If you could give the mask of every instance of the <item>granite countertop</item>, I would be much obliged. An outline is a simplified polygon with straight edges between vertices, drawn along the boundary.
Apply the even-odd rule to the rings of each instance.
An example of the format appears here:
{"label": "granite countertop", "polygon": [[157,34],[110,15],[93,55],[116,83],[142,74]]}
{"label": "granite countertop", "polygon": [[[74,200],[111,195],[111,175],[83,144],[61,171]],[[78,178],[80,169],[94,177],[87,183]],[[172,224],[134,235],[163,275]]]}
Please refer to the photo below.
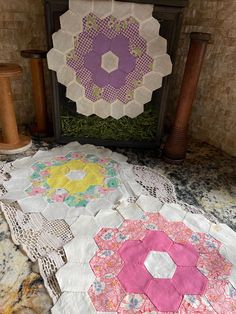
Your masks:
{"label": "granite countertop", "polygon": [[[148,166],[156,169],[170,179],[175,186],[177,195],[179,199],[192,205],[200,207],[207,213],[213,214],[219,221],[227,224],[236,231],[236,158],[231,157],[209,145],[192,140],[189,147],[186,161],[181,165],[171,165],[164,163],[157,151],[150,151],[142,152],[138,150],[126,149],[117,149],[117,151],[128,156],[130,162],[136,164]],[[2,214],[0,212],[0,313],[5,314],[30,314],[34,313],[41,314],[49,313],[51,302],[38,271],[37,265],[30,262],[20,248],[13,244],[7,224]],[[43,143],[34,143],[32,148],[22,155],[8,157],[0,155],[0,161],[9,161],[19,157],[31,155],[39,149],[47,149],[54,145]]]}

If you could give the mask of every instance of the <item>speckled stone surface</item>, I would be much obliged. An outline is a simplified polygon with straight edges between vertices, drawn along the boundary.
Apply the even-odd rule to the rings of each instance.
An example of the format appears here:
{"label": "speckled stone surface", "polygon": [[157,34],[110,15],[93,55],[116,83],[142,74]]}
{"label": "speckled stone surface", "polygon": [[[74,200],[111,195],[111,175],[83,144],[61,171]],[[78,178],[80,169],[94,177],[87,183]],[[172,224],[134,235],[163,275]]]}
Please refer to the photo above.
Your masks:
{"label": "speckled stone surface", "polygon": [[3,314],[33,314],[31,313],[44,314],[49,313],[51,306],[51,300],[43,284],[43,280],[31,262],[21,250],[20,248],[13,244],[7,224],[1,212],[0,213],[0,313]]}
{"label": "speckled stone surface", "polygon": [[225,223],[235,230],[236,228],[236,158],[232,157],[213,147],[207,144],[192,140],[189,146],[186,161],[181,165],[173,165],[165,163],[153,150],[148,152],[120,151],[129,156],[130,162],[148,166],[157,170],[171,180],[175,187],[178,198],[183,201],[191,205],[202,208],[206,213],[210,213],[216,217],[221,222]]}
{"label": "speckled stone surface", "polygon": [[[128,156],[130,162],[148,166],[157,170],[168,177],[174,183],[178,198],[192,205],[199,206],[207,213],[212,213],[219,221],[227,224],[236,231],[236,158],[231,157],[212,147],[207,144],[197,142],[192,140],[189,146],[187,157],[185,162],[181,165],[170,165],[165,163],[160,157],[160,153],[152,151],[148,151],[144,152],[132,150],[117,149],[117,151]],[[36,266],[31,263],[19,247],[15,246],[10,238],[10,233],[6,221],[0,212],[0,314],[44,314],[49,313],[51,305],[51,301],[43,285],[43,281],[39,274]],[[21,155],[8,157],[0,155],[0,160],[4,161],[31,155],[36,152],[39,148],[46,150],[54,145],[42,143],[34,143],[33,148]]]}

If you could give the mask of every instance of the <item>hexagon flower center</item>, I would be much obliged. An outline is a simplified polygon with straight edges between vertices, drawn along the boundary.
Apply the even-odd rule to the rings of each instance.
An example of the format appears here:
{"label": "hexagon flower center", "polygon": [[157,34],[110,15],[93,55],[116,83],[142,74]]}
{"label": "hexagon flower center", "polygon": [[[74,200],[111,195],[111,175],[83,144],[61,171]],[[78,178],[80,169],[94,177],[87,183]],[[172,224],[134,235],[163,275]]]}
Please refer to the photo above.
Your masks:
{"label": "hexagon flower center", "polygon": [[[202,295],[206,289],[207,283],[207,279],[199,270],[196,265],[199,257],[197,250],[189,243],[180,244],[175,242],[163,231],[147,231],[145,236],[140,229],[140,225],[134,225],[133,220],[126,220],[123,226],[116,230],[123,233],[128,236],[137,237],[137,240],[126,240],[118,250],[119,255],[123,261],[123,266],[120,260],[120,267],[117,273],[117,278],[127,295],[134,294],[136,295],[143,294],[149,299],[159,312],[178,312],[180,306],[183,299],[184,295]],[[109,248],[117,246],[117,237],[113,234],[111,239],[108,241],[104,241],[103,249],[108,248],[107,243],[109,242]],[[109,232],[106,228],[99,232],[99,236],[96,241],[100,245],[100,238]],[[102,263],[103,267],[107,268],[105,272],[110,274],[110,260],[105,263],[103,259]],[[114,258],[114,267],[117,267],[118,256]],[[97,261],[94,261],[94,266],[97,267]],[[139,310],[140,314],[146,312]]]}
{"label": "hexagon flower center", "polygon": [[164,252],[150,251],[146,259],[145,260],[144,264],[149,273],[155,278],[172,278],[174,274],[176,269],[176,265],[175,264],[171,258],[168,253]]}
{"label": "hexagon flower center", "polygon": [[71,180],[79,180],[83,179],[86,175],[86,172],[82,170],[71,170],[66,176]]}
{"label": "hexagon flower center", "polygon": [[106,71],[109,73],[110,73],[118,69],[119,59],[113,52],[110,51],[102,55],[102,62],[101,67]]}
{"label": "hexagon flower center", "polygon": [[32,173],[30,177],[31,185],[24,190],[30,196],[36,195],[41,195],[49,204],[61,202],[67,207],[86,207],[91,200],[91,195],[94,195],[92,199],[103,198],[105,194],[119,187],[119,181],[117,177],[116,167],[116,163],[109,159],[100,158],[92,154],[85,155],[81,153],[71,152],[64,156],[57,156],[53,159],[43,162],[36,162],[32,167]]}

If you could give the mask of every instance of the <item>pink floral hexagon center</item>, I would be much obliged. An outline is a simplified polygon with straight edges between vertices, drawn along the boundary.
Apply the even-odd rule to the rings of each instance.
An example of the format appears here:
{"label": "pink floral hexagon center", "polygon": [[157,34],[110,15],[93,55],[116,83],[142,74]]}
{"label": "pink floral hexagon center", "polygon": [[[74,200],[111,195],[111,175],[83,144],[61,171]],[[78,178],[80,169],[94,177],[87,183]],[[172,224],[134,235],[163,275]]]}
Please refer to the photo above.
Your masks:
{"label": "pink floral hexagon center", "polygon": [[170,279],[157,279],[155,280],[151,280],[149,284],[145,287],[145,292],[148,297],[158,310],[164,312],[177,312],[181,304],[182,298],[183,300],[183,295],[178,292],[172,284]]}
{"label": "pink floral hexagon center", "polygon": [[199,255],[193,246],[189,244],[181,244],[173,242],[163,231],[147,231],[146,235],[143,240],[129,240],[125,241],[118,251],[124,262],[124,265],[117,277],[127,293],[136,293],[145,294],[156,307],[159,311],[177,311],[185,294],[199,295],[203,294],[206,288],[208,280],[197,268],[196,265]]}
{"label": "pink floral hexagon center", "polygon": [[129,293],[140,293],[140,294],[144,293],[144,289],[148,284],[152,278],[152,276],[151,275],[143,265],[132,263],[126,263],[120,272],[117,277],[125,290]]}
{"label": "pink floral hexagon center", "polygon": [[173,245],[173,241],[167,236],[165,232],[161,231],[149,231],[146,235],[143,241],[144,246],[150,250],[157,251],[168,251],[169,248]]}
{"label": "pink floral hexagon center", "polygon": [[198,267],[182,267],[178,266],[174,275],[172,279],[172,283],[178,292],[184,295],[184,294],[193,295],[202,295],[204,292],[206,288],[208,280],[197,268]]}
{"label": "pink floral hexagon center", "polygon": [[148,251],[143,245],[142,241],[136,240],[129,240],[125,242],[119,250],[119,253],[121,257],[124,261],[126,263],[134,263],[142,265],[148,253]]}
{"label": "pink floral hexagon center", "polygon": [[175,243],[169,248],[168,252],[178,266],[196,266],[199,256],[198,252],[196,250],[192,245],[188,244],[183,244]]}

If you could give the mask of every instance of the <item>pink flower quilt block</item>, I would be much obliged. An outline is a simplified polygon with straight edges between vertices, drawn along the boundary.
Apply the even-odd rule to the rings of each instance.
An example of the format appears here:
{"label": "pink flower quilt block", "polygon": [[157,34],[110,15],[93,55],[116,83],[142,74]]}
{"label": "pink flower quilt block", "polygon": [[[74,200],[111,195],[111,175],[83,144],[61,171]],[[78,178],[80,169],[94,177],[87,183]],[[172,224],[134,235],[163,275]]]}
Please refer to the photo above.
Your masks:
{"label": "pink flower quilt block", "polygon": [[[149,213],[146,199],[143,204],[138,202],[142,215],[132,216],[132,219],[126,219],[116,228],[109,228],[101,227],[93,237],[98,247],[97,251],[90,261],[90,266],[96,278],[85,293],[91,305],[92,313],[103,313],[112,312],[121,314],[142,313],[177,313],[181,314],[194,313],[236,313],[236,290],[234,285],[235,279],[233,264],[233,260],[229,261],[220,253],[220,242],[208,233],[198,232],[186,226],[184,222],[185,214],[182,221],[173,221],[163,216],[160,204],[156,204],[157,212],[153,213],[154,203]],[[120,215],[127,216],[131,215],[131,206],[120,205],[114,210]],[[170,210],[175,211],[175,205],[164,204]],[[150,198],[150,202],[156,202]],[[95,223],[97,218],[93,218]],[[175,213],[176,217],[180,217]]]}

